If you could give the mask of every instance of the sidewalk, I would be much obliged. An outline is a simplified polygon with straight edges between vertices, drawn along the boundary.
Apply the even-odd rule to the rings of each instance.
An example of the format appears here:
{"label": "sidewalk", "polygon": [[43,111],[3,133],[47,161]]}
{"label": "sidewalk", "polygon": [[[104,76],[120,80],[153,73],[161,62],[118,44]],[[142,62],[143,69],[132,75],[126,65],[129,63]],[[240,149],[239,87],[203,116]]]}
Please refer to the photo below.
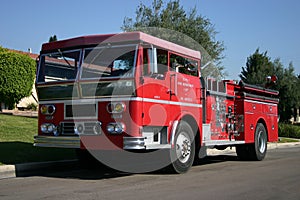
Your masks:
{"label": "sidewalk", "polygon": [[[292,147],[300,147],[300,139],[298,142],[294,142],[278,143],[268,143],[268,147],[267,145],[268,150],[273,149],[289,148]],[[211,149],[207,149],[207,156],[216,155],[231,155],[236,154],[235,149],[236,148],[232,148],[230,149],[229,147],[224,150]]]}
{"label": "sidewalk", "polygon": [[19,116],[30,117],[37,118],[38,116],[38,111],[33,111],[29,110],[25,111],[15,110],[4,110],[6,109],[2,110],[2,112],[0,112],[2,114],[12,115]]}

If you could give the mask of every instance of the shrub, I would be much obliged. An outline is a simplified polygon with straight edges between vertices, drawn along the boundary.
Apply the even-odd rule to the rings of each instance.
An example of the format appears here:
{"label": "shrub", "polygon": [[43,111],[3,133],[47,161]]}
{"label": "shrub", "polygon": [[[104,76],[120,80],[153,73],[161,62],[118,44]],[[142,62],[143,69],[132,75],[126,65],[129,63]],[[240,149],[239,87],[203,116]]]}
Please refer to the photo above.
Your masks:
{"label": "shrub", "polygon": [[0,47],[0,53],[8,52],[9,51],[1,46]]}
{"label": "shrub", "polygon": [[10,109],[23,98],[29,96],[31,93],[35,75],[35,61],[28,56],[29,55],[24,55],[9,51],[0,47],[0,102],[4,102]]}
{"label": "shrub", "polygon": [[298,126],[290,124],[283,123],[279,123],[278,127],[278,131],[279,137],[283,137],[296,138],[300,139],[300,126]]}
{"label": "shrub", "polygon": [[34,103],[29,103],[27,106],[27,108],[28,110],[37,111],[37,109],[38,105]]}

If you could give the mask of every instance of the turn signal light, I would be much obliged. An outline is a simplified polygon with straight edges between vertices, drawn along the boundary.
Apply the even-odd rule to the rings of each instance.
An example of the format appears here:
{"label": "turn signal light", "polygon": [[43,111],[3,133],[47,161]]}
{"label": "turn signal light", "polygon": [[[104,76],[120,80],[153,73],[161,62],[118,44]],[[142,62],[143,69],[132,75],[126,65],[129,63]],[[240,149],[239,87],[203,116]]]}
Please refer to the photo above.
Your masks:
{"label": "turn signal light", "polygon": [[53,115],[55,113],[55,109],[56,109],[54,105],[42,105],[40,109],[41,114],[46,115]]}
{"label": "turn signal light", "polygon": [[120,102],[116,102],[112,103],[109,103],[107,106],[107,111],[110,113],[120,113],[124,112],[126,107],[124,103]]}

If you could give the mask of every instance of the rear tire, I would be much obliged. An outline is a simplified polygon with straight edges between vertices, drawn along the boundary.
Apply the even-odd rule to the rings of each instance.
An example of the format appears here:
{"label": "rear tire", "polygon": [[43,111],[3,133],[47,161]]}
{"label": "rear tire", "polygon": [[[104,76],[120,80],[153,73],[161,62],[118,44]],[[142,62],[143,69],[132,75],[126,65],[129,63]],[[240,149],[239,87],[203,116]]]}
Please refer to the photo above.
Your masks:
{"label": "rear tire", "polygon": [[255,150],[254,154],[253,159],[254,160],[260,161],[264,159],[266,155],[267,149],[267,135],[266,130],[263,124],[262,123],[258,123],[256,127],[255,138],[254,150]]}
{"label": "rear tire", "polygon": [[178,126],[177,129],[174,142],[174,148],[171,149],[171,156],[170,154],[172,164],[170,165],[172,169],[175,173],[184,173],[188,171],[191,167],[193,164],[194,159],[195,155],[195,137],[193,131],[191,127],[187,122],[181,121]]}
{"label": "rear tire", "polygon": [[258,123],[256,127],[254,140],[255,140],[253,144],[237,145],[236,148],[236,152],[239,159],[244,160],[251,160],[260,161],[264,159],[267,151],[267,135],[266,130],[263,124],[262,123]]}

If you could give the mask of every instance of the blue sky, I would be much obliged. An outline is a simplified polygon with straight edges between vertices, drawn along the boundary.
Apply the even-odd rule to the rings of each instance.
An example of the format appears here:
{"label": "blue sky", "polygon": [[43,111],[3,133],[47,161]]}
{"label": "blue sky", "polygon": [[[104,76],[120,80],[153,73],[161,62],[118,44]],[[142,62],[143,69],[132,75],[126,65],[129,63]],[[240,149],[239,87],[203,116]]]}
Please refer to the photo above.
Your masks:
{"label": "blue sky", "polygon": [[[209,18],[214,25],[217,32],[216,39],[224,42],[226,48],[224,52],[225,58],[223,62],[230,79],[238,79],[238,75],[245,64],[246,58],[250,55],[258,48],[262,51],[268,51],[268,55],[273,59],[280,58],[283,64],[287,67],[289,62],[293,62],[296,73],[300,73],[300,0],[253,0],[249,1],[243,0],[181,0],[181,3],[188,12],[196,5],[199,14]],[[131,0],[127,1],[123,0],[74,0],[70,1],[56,0],[47,1],[33,0],[10,0],[1,2],[0,11],[0,45],[7,48],[15,49],[25,51],[30,47],[35,54],[39,52],[42,43],[47,42],[50,36],[56,34],[59,39],[64,39],[76,36],[93,34],[112,33],[121,32],[120,27],[121,27],[125,16],[134,17],[137,5],[141,2],[147,5],[151,4],[152,0]]]}

